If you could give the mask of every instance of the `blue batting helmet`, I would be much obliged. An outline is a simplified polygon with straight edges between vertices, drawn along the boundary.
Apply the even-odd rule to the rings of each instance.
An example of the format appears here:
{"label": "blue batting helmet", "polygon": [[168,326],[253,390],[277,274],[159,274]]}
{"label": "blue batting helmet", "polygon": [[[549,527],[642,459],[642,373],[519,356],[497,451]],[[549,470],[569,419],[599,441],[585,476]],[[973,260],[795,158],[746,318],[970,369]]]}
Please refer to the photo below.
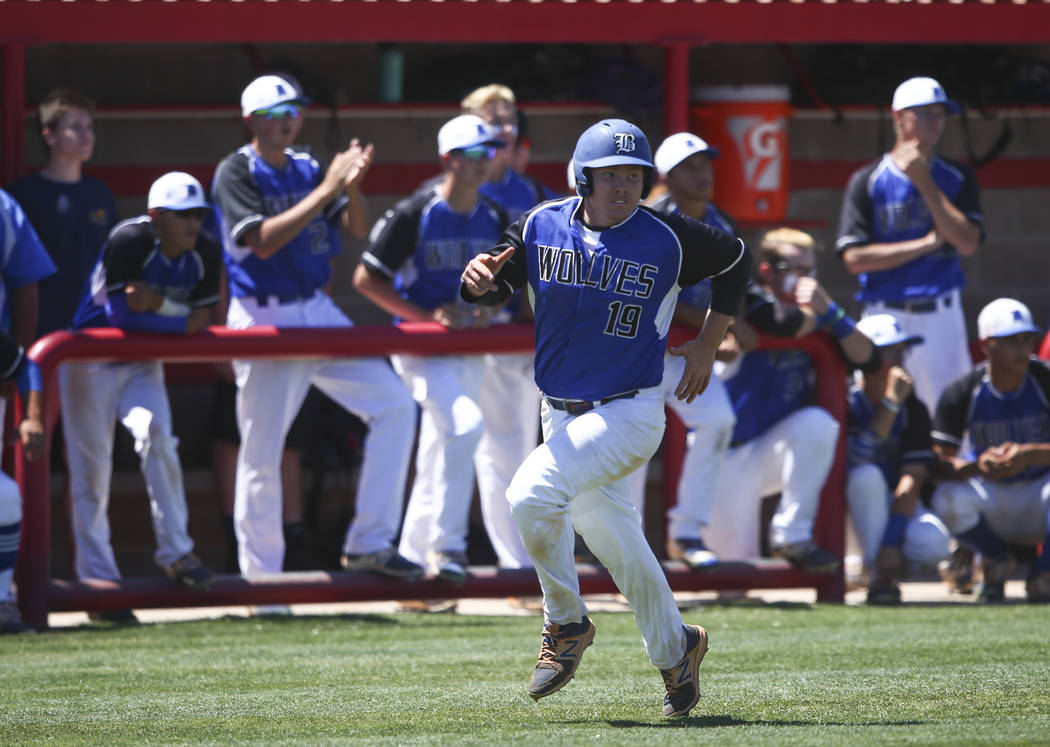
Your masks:
{"label": "blue batting helmet", "polygon": [[584,131],[578,140],[573,156],[573,169],[578,195],[585,197],[591,193],[593,188],[587,169],[628,164],[644,166],[643,198],[647,196],[652,185],[654,168],[651,149],[645,134],[635,125],[623,119],[605,119]]}

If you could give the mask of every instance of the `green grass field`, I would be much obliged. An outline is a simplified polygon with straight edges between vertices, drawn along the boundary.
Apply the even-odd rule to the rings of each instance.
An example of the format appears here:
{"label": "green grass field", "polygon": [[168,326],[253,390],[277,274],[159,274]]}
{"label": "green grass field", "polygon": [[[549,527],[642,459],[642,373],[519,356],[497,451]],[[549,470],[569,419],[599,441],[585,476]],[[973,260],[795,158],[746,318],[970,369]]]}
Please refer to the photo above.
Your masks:
{"label": "green grass field", "polygon": [[647,661],[632,616],[622,613],[596,613],[597,636],[572,683],[537,704],[524,691],[539,645],[540,618],[383,615],[227,619],[121,628],[95,627],[0,639],[4,691],[0,706],[0,744],[400,744],[598,744],[602,745],[717,744],[1036,744],[1050,741],[1050,609],[1017,604],[998,607],[958,605],[878,609],[817,605],[710,606],[686,611],[686,621],[703,623],[711,633],[711,649],[700,671],[705,695],[689,719],[667,722],[659,716],[663,688],[657,671]]}

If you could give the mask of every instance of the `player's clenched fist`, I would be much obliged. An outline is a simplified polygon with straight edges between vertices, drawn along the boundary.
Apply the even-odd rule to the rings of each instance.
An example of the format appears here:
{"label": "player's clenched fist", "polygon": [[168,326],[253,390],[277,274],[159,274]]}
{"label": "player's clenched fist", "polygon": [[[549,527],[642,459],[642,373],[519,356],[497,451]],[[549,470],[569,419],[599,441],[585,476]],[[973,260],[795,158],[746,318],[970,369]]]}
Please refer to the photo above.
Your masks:
{"label": "player's clenched fist", "polygon": [[461,276],[462,281],[468,292],[476,298],[497,289],[495,278],[503,266],[515,252],[514,247],[508,247],[498,255],[484,254],[478,255],[468,263]]}

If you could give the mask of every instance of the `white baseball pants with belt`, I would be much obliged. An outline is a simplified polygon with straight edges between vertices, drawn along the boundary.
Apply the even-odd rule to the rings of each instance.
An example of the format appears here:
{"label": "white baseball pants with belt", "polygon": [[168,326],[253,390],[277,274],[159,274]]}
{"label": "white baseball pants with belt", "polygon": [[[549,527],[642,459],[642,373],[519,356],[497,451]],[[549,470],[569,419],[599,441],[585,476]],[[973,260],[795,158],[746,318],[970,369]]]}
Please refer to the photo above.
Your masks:
{"label": "white baseball pants with belt", "polygon": [[913,376],[915,393],[931,413],[935,412],[940,395],[949,383],[971,371],[973,364],[969,349],[966,323],[959,290],[955,289],[932,299],[918,299],[936,307],[928,311],[911,311],[891,307],[882,302],[869,303],[864,308],[862,317],[882,313],[893,315],[906,335],[921,335],[924,339],[923,344],[910,346],[904,361],[904,367]]}
{"label": "white baseball pants with belt", "polygon": [[811,406],[798,410],[782,419],[756,438],[728,450],[720,471],[716,492],[716,505],[705,541],[708,546],[723,558],[743,558],[758,557],[760,548],[760,518],[762,497],[779,492],[781,497],[770,527],[769,538],[771,546],[778,547],[810,540],[822,490],[833,462],[839,429],[838,423],[826,410]]}
{"label": "white baseball pants with belt", "polygon": [[632,502],[626,477],[653,456],[661,441],[665,423],[662,387],[651,387],[630,399],[616,399],[575,417],[542,402],[540,415],[545,442],[532,451],[515,474],[507,494],[516,521],[543,588],[545,616],[549,622],[563,624],[581,621],[588,610],[580,594],[573,553],[573,526],[608,571],[632,607],[650,660],[657,668],[669,668],[678,662],[685,653],[685,637],[680,614],[662,568],[643,534],[639,513]]}
{"label": "white baseball pants with belt", "polygon": [[[664,360],[664,375],[662,387],[666,403],[683,422],[688,430],[686,450],[678,483],[676,505],[668,511],[668,537],[675,539],[701,538],[710,521],[715,502],[715,487],[720,467],[729,445],[736,418],[724,384],[718,376],[712,376],[706,390],[691,403],[676,398],[675,392],[685,368],[685,358],[667,354]],[[634,504],[644,516],[645,488],[648,466],[648,462],[630,476],[629,483]]]}
{"label": "white baseball pants with belt", "polygon": [[69,459],[73,530],[75,542],[75,567],[78,578],[116,580],[120,578],[112,547],[108,511],[111,484],[114,420],[119,420],[132,436],[146,486],[157,545],[154,560],[161,568],[170,565],[194,549],[187,531],[187,510],[181,466],[177,454],[178,440],[173,436],[171,414],[164,381],[162,364],[156,360],[130,363],[66,363],[59,370],[63,430]]}
{"label": "white baseball pants with belt", "polygon": [[[415,403],[386,360],[374,358],[296,360],[237,360],[233,362],[238,390],[237,415],[241,441],[237,465],[234,511],[234,521],[239,547],[239,563],[243,575],[281,572],[284,556],[280,462],[287,433],[312,383],[368,425],[355,501],[355,515],[345,537],[343,552],[356,554],[377,552],[391,546],[399,527],[416,418]],[[260,324],[281,327],[350,327],[352,323],[325,293],[318,292],[308,299],[281,304],[273,297],[263,304],[254,298],[231,298],[226,326],[240,330]]]}
{"label": "white baseball pants with belt", "polygon": [[469,515],[474,487],[474,454],[483,433],[483,421],[478,399],[483,373],[482,356],[431,356],[397,355],[391,361],[421,408],[415,476],[406,511],[399,548],[400,555],[416,563],[425,563],[428,552],[466,552]]}
{"label": "white baseball pants with belt", "polygon": [[[852,469],[847,477],[846,496],[852,523],[863,551],[863,565],[866,570],[873,570],[889,518],[890,509],[894,496],[880,468],[874,464],[862,464]],[[920,504],[916,508],[906,525],[901,552],[911,569],[932,568],[949,554],[950,533],[939,518]]]}

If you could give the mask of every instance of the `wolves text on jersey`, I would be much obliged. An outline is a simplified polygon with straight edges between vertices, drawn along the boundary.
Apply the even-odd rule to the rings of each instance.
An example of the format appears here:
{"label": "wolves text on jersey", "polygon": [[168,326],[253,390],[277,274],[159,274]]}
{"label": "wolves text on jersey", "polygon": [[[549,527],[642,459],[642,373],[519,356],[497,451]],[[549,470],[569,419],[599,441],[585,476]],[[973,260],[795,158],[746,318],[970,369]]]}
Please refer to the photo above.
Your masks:
{"label": "wolves text on jersey", "polygon": [[654,279],[659,269],[657,265],[639,263],[605,254],[595,257],[588,263],[580,250],[538,244],[540,281],[553,282],[564,285],[598,288],[604,291],[612,290],[617,295],[642,298],[648,298],[654,290]]}
{"label": "wolves text on jersey", "polygon": [[476,256],[482,253],[492,245],[492,238],[456,238],[452,239],[444,239],[424,240],[421,245],[426,270],[436,271],[453,270],[459,272]]}
{"label": "wolves text on jersey", "polygon": [[1036,414],[1000,420],[976,421],[970,423],[969,428],[970,440],[978,454],[988,447],[1008,442],[1025,443],[1040,443],[1050,441],[1050,421],[1045,411]]}

